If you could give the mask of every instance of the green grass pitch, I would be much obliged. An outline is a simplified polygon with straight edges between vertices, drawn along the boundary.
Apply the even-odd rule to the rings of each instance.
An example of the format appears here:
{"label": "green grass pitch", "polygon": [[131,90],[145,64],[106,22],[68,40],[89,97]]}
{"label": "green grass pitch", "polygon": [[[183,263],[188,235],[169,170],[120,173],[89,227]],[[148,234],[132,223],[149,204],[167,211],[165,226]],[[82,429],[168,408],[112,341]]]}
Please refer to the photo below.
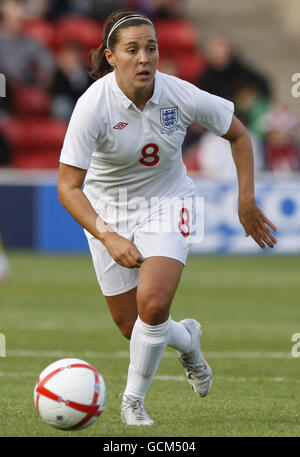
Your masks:
{"label": "green grass pitch", "polygon": [[[196,396],[187,382],[174,350],[167,348],[146,399],[147,411],[156,423],[154,427],[126,427],[120,420],[120,393],[124,390],[129,359],[128,352],[129,342],[122,337],[112,320],[99,289],[90,256],[48,256],[31,253],[17,252],[9,254],[13,273],[8,283],[0,289],[0,332],[6,336],[7,356],[0,359],[0,437],[31,436],[127,436],[201,437],[206,436],[300,436],[300,358],[291,357],[292,335],[300,332],[300,258],[269,255],[242,257],[213,256],[209,257],[190,257],[172,306],[172,319],[179,320],[187,316],[197,318],[203,326],[203,351],[213,370],[213,386],[209,395],[203,399]],[[33,389],[39,373],[53,361],[69,356],[81,358],[95,365],[105,378],[108,392],[108,400],[104,413],[93,425],[81,431],[59,431],[44,423],[37,414],[33,401]]]}

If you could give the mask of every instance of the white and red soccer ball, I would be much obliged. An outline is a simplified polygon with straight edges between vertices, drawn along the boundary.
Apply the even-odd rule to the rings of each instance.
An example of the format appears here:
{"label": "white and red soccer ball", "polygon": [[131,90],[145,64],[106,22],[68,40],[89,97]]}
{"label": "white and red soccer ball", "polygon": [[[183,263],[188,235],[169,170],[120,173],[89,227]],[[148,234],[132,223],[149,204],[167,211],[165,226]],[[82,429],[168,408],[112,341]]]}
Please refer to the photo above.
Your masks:
{"label": "white and red soccer ball", "polygon": [[38,412],[42,419],[48,424],[60,429],[78,429],[86,427],[94,423],[103,411],[106,403],[107,393],[105,383],[102,377],[95,367],[88,363],[82,360],[74,358],[66,358],[57,361],[51,364],[43,370],[39,377],[34,390],[34,401]]}

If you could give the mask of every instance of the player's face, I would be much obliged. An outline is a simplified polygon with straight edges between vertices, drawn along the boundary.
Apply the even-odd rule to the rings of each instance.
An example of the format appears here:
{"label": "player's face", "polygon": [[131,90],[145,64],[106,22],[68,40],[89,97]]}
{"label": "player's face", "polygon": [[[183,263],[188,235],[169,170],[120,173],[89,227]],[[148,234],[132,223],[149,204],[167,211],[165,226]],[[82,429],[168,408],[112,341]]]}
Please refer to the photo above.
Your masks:
{"label": "player's face", "polygon": [[119,40],[115,47],[114,52],[107,50],[106,55],[110,64],[114,67],[117,81],[121,89],[130,93],[134,91],[149,93],[153,90],[154,79],[159,57],[157,40],[154,29],[151,25],[144,25],[138,26],[134,26],[119,30]]}

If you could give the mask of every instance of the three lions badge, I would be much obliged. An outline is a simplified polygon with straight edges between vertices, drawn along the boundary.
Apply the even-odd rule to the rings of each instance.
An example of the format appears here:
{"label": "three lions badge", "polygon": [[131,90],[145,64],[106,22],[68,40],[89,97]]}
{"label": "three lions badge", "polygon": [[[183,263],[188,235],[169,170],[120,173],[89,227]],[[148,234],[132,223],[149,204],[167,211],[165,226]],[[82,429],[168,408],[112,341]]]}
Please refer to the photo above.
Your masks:
{"label": "three lions badge", "polygon": [[164,108],[160,109],[160,121],[163,128],[161,131],[162,134],[172,134],[178,130],[178,108],[176,107],[171,107],[169,108]]}

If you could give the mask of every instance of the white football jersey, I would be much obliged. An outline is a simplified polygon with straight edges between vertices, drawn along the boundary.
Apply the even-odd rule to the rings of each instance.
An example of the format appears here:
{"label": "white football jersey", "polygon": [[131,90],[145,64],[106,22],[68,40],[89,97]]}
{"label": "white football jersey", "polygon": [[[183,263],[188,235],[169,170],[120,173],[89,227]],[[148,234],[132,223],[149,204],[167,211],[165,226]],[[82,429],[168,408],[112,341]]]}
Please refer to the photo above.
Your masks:
{"label": "white football jersey", "polygon": [[148,199],[155,197],[192,196],[194,192],[194,185],[191,179],[187,176],[181,149],[187,127],[196,122],[220,136],[227,132],[231,124],[234,108],[233,103],[217,96],[210,94],[183,80],[157,71],[155,78],[154,93],[142,112],[121,90],[117,84],[114,71],[93,83],[79,99],[71,117],[61,153],[60,162],[87,170],[84,191],[93,206],[100,199],[105,204],[118,206],[120,201],[120,190],[126,190],[128,200],[141,197]]}

